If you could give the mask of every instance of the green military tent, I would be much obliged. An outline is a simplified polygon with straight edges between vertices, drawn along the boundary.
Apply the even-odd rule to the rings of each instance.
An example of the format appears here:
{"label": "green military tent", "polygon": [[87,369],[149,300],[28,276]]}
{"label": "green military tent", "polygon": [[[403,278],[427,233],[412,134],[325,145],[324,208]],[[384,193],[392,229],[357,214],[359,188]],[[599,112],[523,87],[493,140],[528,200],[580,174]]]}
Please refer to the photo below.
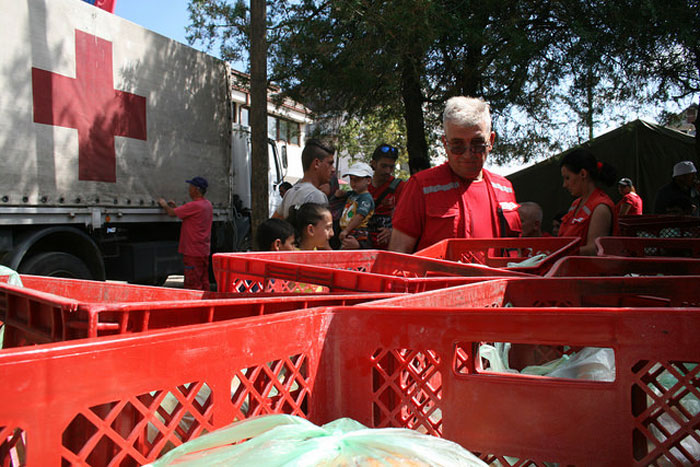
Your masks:
{"label": "green military tent", "polygon": [[[643,198],[645,215],[653,213],[654,199],[659,188],[671,180],[672,168],[678,161],[691,160],[700,169],[695,153],[695,138],[684,133],[640,120],[636,120],[584,143],[578,147],[588,148],[599,160],[607,162],[617,169],[618,178],[627,177],[632,180],[638,193]],[[576,148],[572,148],[546,160],[512,174],[507,177],[513,184],[518,202],[533,201],[541,205],[544,212],[543,229],[548,231],[551,226],[551,220],[557,212],[568,210],[574,198],[563,188],[559,163],[562,156]],[[620,198],[616,185],[609,187],[602,187],[616,203]]]}

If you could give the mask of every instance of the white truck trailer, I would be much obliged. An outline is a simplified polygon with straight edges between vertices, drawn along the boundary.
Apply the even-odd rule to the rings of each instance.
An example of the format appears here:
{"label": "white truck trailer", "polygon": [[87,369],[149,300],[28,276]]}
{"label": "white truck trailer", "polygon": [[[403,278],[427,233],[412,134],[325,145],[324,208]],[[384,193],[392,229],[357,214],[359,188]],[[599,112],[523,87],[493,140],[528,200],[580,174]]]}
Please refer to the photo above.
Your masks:
{"label": "white truck trailer", "polygon": [[[186,179],[201,175],[210,181],[207,196],[214,206],[212,251],[232,251],[242,248],[250,226],[243,200],[250,200],[249,133],[232,123],[230,73],[226,63],[78,0],[0,0],[0,41],[2,45],[0,85],[0,263],[23,273],[155,283],[181,271],[181,261],[176,249],[180,222],[165,215],[156,202],[160,196],[180,204],[188,201]],[[271,199],[285,174],[274,141],[270,141],[270,181]]]}

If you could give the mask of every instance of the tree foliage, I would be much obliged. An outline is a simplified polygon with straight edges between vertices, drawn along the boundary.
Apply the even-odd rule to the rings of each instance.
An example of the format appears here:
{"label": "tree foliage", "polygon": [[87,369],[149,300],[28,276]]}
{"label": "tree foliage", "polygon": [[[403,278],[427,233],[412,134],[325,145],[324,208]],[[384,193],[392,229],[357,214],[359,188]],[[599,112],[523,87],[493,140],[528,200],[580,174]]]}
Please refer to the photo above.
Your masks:
{"label": "tree foliage", "polygon": [[[447,97],[463,94],[483,97],[491,103],[498,140],[491,157],[498,162],[537,159],[589,138],[596,127],[624,121],[629,108],[639,108],[656,99],[682,98],[698,93],[699,54],[698,49],[698,0],[680,0],[669,7],[650,0],[622,0],[614,3],[601,0],[445,0],[428,2],[413,0],[332,0],[282,0],[268,3],[268,32],[271,79],[282,87],[286,94],[312,108],[319,117],[342,115],[344,121],[372,124],[367,115],[378,114],[403,119],[404,139],[412,169],[426,167],[440,132],[440,113]],[[238,59],[246,46],[247,8],[241,0],[231,4],[224,0],[191,0],[191,40],[221,41],[222,57]]]}

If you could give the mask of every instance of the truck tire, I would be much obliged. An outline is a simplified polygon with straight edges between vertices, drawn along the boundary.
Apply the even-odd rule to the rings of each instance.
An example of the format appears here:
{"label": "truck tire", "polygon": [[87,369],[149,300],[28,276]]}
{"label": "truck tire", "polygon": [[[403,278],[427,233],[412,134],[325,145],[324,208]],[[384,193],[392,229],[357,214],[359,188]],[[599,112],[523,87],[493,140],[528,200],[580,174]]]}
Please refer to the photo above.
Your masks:
{"label": "truck tire", "polygon": [[75,256],[64,252],[46,252],[35,255],[20,264],[19,272],[29,274],[80,279],[93,279],[92,275],[88,267],[82,260]]}

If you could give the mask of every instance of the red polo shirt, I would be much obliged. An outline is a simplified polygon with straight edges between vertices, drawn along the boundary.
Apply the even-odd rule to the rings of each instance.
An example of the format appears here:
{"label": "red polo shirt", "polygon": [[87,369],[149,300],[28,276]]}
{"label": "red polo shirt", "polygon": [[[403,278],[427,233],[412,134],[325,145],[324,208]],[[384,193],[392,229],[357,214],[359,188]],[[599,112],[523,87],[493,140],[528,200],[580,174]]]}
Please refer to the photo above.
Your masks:
{"label": "red polo shirt", "polygon": [[521,227],[514,192],[509,181],[503,177],[484,170],[483,186],[460,178],[445,164],[420,172],[411,177],[404,188],[395,211],[393,221],[394,228],[418,240],[416,250],[422,249],[444,239],[453,238],[473,238],[475,232],[491,232],[490,237],[499,236],[517,236]]}

